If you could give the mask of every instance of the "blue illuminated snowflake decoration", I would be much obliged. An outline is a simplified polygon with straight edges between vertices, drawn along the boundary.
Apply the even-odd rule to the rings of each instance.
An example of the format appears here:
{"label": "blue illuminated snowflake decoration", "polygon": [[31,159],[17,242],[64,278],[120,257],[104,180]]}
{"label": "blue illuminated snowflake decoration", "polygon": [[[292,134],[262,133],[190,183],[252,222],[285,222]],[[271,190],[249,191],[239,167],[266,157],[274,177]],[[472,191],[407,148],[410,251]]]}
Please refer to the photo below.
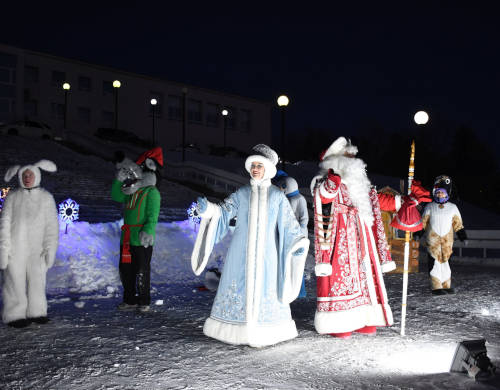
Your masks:
{"label": "blue illuminated snowflake decoration", "polygon": [[198,215],[197,210],[197,203],[195,202],[193,202],[187,210],[188,217],[189,221],[195,224],[199,224],[201,220],[201,217]]}
{"label": "blue illuminated snowflake decoration", "polygon": [[75,201],[69,198],[59,204],[59,218],[68,225],[79,219],[79,204]]}
{"label": "blue illuminated snowflake decoration", "polygon": [[0,194],[0,213],[1,211],[6,197],[10,189],[10,187],[6,187],[8,188],[2,188]]}

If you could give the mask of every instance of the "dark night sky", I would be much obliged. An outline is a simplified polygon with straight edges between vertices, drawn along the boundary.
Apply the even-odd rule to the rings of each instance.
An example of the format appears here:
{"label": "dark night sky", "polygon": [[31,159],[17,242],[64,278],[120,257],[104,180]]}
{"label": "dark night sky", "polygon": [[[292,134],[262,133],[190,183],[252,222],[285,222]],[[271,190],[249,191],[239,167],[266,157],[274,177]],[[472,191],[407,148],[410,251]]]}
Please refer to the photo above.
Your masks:
{"label": "dark night sky", "polygon": [[295,8],[289,2],[280,4],[240,2],[223,3],[217,2],[186,2],[187,6],[173,6],[170,1],[114,2],[67,2],[48,8],[53,2],[41,2],[34,6],[2,7],[1,42],[7,44],[210,88],[271,101],[283,92],[292,99],[288,111],[288,127],[297,131],[310,127],[329,129],[336,135],[353,135],[373,124],[391,131],[404,131],[413,125],[412,116],[417,109],[427,109],[433,121],[452,126],[465,125],[474,128],[481,137],[500,145],[498,108],[500,104],[500,28],[498,8],[493,2],[423,1],[377,2],[373,1],[327,2],[302,2]]}

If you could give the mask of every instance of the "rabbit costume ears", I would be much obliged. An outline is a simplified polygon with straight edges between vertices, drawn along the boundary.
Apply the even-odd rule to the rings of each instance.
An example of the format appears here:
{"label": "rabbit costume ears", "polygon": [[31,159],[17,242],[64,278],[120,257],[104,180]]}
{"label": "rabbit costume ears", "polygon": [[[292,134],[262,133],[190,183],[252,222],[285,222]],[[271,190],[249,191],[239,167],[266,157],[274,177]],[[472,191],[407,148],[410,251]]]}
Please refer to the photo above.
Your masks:
{"label": "rabbit costume ears", "polygon": [[41,174],[40,169],[50,172],[56,172],[57,168],[55,163],[49,160],[43,159],[32,165],[27,165],[22,167],[18,165],[13,166],[8,169],[4,177],[5,182],[9,182],[17,173],[20,186],[24,188],[26,187],[23,185],[22,176],[23,172],[27,170],[31,170],[35,176],[35,182],[33,188],[39,186],[41,179]]}

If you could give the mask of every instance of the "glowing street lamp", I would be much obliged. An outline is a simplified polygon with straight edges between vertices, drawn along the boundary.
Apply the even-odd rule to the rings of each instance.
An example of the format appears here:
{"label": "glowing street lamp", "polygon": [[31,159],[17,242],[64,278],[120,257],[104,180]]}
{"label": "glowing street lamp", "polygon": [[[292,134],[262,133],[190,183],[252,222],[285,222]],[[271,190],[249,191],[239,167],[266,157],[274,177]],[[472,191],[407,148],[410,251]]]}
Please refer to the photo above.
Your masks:
{"label": "glowing street lamp", "polygon": [[156,143],[155,124],[155,114],[156,116],[155,110],[156,106],[158,103],[157,99],[154,98],[150,100],[150,102],[152,109],[152,145],[153,147]]}
{"label": "glowing street lamp", "polygon": [[221,113],[223,117],[223,142],[224,152],[225,154],[226,145],[226,141],[227,123],[227,118],[229,114],[229,112],[227,109],[223,109],[221,112]]}
{"label": "glowing street lamp", "polygon": [[424,125],[429,121],[429,117],[427,113],[424,111],[418,111],[414,116],[414,120],[417,125]]}
{"label": "glowing street lamp", "polygon": [[67,127],[67,116],[68,98],[68,93],[71,87],[69,83],[65,82],[62,86],[65,94],[64,113],[64,123],[63,127],[65,131]]}
{"label": "glowing street lamp", "polygon": [[282,95],[278,97],[277,102],[278,105],[281,109],[281,144],[282,152],[281,150],[282,158],[282,168],[284,171],[285,167],[285,110],[289,103],[289,99],[286,95]]}
{"label": "glowing street lamp", "polygon": [[114,128],[117,129],[118,127],[118,91],[121,86],[121,82],[118,80],[114,80],[112,84],[115,91],[115,115]]}

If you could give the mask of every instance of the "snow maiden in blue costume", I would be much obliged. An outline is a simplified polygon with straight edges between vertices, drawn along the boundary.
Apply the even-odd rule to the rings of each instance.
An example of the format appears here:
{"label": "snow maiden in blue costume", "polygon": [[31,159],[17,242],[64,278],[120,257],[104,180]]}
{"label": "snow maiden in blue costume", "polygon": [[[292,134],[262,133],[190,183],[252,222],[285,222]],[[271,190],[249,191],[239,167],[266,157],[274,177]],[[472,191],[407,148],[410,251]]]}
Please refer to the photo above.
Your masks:
{"label": "snow maiden in blue costume", "polygon": [[242,187],[219,204],[210,203],[204,198],[198,198],[198,208],[202,219],[191,259],[194,273],[198,275],[204,270],[214,245],[224,237],[228,230],[230,220],[236,217],[236,225],[226,258],[219,285],[210,316],[206,321],[203,329],[205,335],[230,344],[244,344],[254,347],[262,347],[294,338],[298,335],[295,324],[292,319],[289,305],[298,295],[301,286],[304,267],[310,241],[305,237],[285,196],[277,187],[271,185],[271,179],[276,173],[277,154],[268,146],[260,144],[253,147],[253,154],[246,159],[245,167],[251,176],[250,184]]}

